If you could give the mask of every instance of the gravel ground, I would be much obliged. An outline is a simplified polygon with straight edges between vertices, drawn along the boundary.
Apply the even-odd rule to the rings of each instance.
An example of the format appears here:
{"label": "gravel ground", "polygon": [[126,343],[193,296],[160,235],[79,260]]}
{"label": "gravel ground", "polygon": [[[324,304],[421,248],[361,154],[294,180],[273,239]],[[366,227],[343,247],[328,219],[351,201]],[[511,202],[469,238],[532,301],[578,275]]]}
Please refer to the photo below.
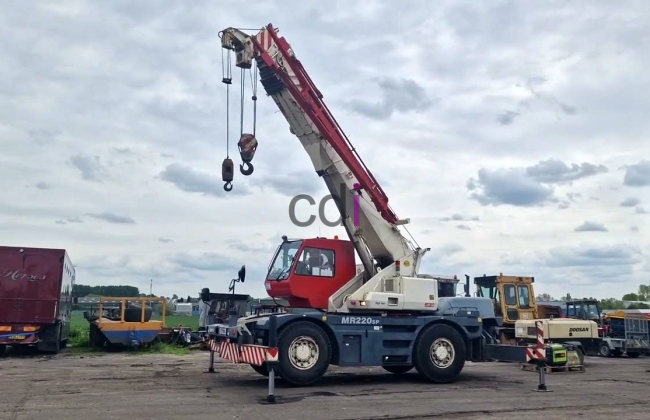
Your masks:
{"label": "gravel ground", "polygon": [[434,385],[423,382],[414,372],[399,376],[387,373],[380,368],[332,368],[319,385],[303,388],[293,388],[276,381],[276,405],[266,404],[267,380],[245,365],[217,363],[215,374],[206,373],[208,352],[197,352],[184,356],[106,354],[102,355],[40,357],[5,357],[0,359],[0,419],[134,419],[280,419],[284,420],[359,419],[425,419],[435,417],[459,419],[496,419],[508,416],[543,419],[580,415],[589,416],[589,420],[622,417],[629,419],[647,419],[650,411],[650,358],[626,359],[588,358],[585,373],[553,373],[547,375],[548,393],[535,392],[538,377],[536,373],[523,371],[516,364],[494,363],[468,364],[457,382],[446,385]]}

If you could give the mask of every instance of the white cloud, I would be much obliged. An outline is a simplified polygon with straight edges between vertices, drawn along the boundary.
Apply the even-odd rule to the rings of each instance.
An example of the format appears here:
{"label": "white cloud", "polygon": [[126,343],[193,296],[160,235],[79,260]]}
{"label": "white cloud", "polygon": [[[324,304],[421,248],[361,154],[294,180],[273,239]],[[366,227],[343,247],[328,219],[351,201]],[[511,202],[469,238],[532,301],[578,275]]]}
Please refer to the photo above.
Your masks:
{"label": "white cloud", "polygon": [[[341,228],[291,226],[288,214],[289,198],[300,191],[323,197],[326,191],[280,112],[259,86],[256,135],[259,141],[253,176],[241,176],[235,142],[239,133],[238,71],[231,92],[230,155],[235,161],[234,191],[223,192],[219,166],[226,155],[225,87],[222,83],[218,31],[232,25],[253,28],[273,22],[292,46],[355,147],[386,190],[398,215],[412,218],[411,231],[421,245],[434,248],[422,267],[436,274],[479,275],[500,272],[536,276],[537,293],[610,296],[632,291],[648,278],[650,234],[649,122],[647,118],[650,53],[641,41],[650,35],[650,17],[639,12],[644,3],[629,0],[624,7],[604,2],[581,6],[570,3],[555,7],[527,2],[444,2],[412,1],[408,10],[394,0],[351,2],[248,1],[246,9],[234,3],[198,2],[161,8],[159,2],[118,0],[102,3],[75,2],[3,3],[0,7],[2,35],[0,77],[0,231],[3,245],[63,247],[69,250],[82,284],[130,283],[146,291],[152,278],[155,294],[195,294],[203,287],[224,290],[240,265],[247,264],[248,278],[238,291],[264,296],[262,277],[281,236],[345,235]],[[575,227],[590,221],[608,231],[574,232]],[[246,96],[245,130],[252,129],[250,90]]]}

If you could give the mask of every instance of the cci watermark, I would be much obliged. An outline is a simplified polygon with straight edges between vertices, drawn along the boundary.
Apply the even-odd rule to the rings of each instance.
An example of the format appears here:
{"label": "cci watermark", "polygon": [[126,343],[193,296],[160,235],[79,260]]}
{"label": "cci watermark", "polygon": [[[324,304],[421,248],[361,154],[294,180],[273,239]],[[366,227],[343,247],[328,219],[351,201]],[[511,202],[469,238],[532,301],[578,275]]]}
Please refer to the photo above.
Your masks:
{"label": "cci watermark", "polygon": [[[325,214],[325,206],[330,199],[336,203],[336,199],[331,194],[324,197],[318,202],[318,215],[311,214],[305,222],[297,219],[296,212],[296,205],[301,201],[305,201],[311,206],[317,205],[315,198],[307,194],[301,194],[292,198],[289,204],[289,217],[292,223],[299,227],[307,227],[312,225],[318,217],[319,221],[328,227],[343,226],[343,219],[341,215],[336,221],[330,221]],[[340,197],[340,206],[341,212],[347,215],[352,215],[354,226],[359,226],[360,209],[359,200],[359,195],[355,194],[353,198],[353,203],[348,208],[347,198],[349,194],[349,190],[345,184],[341,184],[339,196]],[[358,192],[361,186],[356,182],[352,188]]]}

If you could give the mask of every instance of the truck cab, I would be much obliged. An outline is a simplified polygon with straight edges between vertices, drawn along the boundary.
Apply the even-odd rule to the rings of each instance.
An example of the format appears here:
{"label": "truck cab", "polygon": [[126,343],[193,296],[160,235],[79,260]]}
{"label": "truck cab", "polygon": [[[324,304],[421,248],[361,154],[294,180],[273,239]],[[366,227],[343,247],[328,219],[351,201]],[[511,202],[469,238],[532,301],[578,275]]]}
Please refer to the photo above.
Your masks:
{"label": "truck cab", "polygon": [[591,299],[585,299],[581,300],[575,300],[566,302],[566,317],[571,318],[587,320],[592,320],[600,324],[601,318],[601,312],[597,300]]}

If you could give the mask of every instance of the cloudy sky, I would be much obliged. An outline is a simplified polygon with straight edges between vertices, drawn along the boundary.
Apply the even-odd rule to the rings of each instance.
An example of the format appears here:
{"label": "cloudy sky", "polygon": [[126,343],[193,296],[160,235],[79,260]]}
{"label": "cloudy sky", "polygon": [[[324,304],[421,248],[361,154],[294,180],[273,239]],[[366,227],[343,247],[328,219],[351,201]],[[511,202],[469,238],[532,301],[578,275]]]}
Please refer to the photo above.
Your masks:
{"label": "cloudy sky", "polygon": [[[155,295],[195,295],[203,287],[225,290],[241,264],[247,264],[248,278],[238,291],[264,297],[263,276],[281,236],[345,235],[342,228],[292,226],[287,209],[291,197],[302,192],[323,198],[326,192],[299,143],[271,99],[260,90],[256,133],[259,141],[254,174],[245,178],[236,171],[233,192],[224,193],[220,173],[226,150],[226,99],[218,32],[228,27],[257,28],[272,22],[288,40],[368,166],[381,181],[399,217],[411,217],[410,231],[421,245],[433,248],[424,265],[426,273],[478,275],[496,273],[535,276],[537,293],[617,298],[650,281],[650,126],[650,6],[649,2],[563,1],[410,1],[408,9],[396,1],[154,1],[3,1],[0,5],[0,241],[2,245],[66,248],[77,267],[77,283],[94,285],[131,284],[147,292],[151,278]],[[235,145],[239,132],[238,71],[231,94],[231,156],[239,163]],[[245,100],[245,131],[252,129],[250,89]],[[302,205],[302,218],[311,210]]]}

